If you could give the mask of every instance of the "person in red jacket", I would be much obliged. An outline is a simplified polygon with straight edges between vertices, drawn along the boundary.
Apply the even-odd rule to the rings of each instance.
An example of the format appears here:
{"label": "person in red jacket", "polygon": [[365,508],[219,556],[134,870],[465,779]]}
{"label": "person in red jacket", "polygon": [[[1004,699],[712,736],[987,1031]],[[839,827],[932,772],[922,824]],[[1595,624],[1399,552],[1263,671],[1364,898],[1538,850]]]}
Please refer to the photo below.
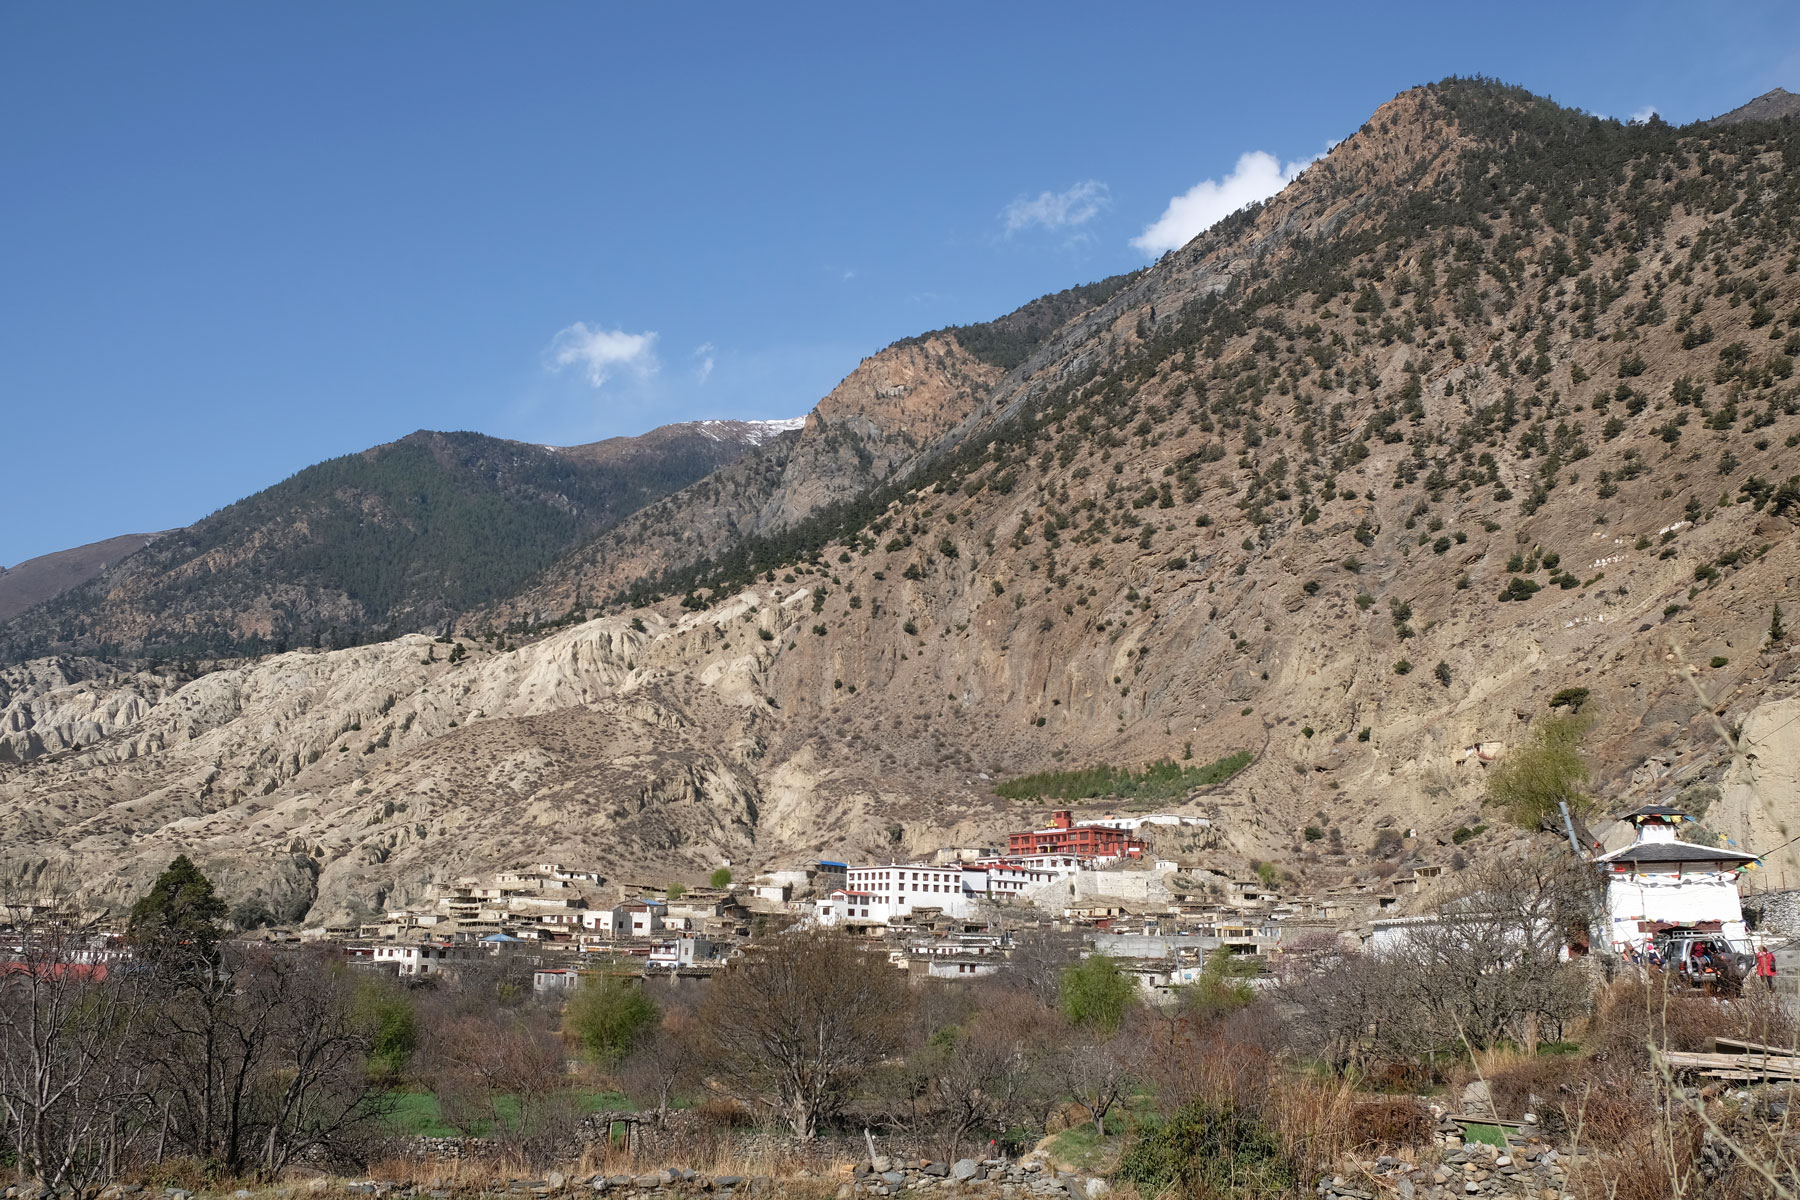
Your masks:
{"label": "person in red jacket", "polygon": [[1772,993],[1776,971],[1774,956],[1771,950],[1765,946],[1757,951],[1755,962],[1755,973],[1765,984],[1766,989]]}

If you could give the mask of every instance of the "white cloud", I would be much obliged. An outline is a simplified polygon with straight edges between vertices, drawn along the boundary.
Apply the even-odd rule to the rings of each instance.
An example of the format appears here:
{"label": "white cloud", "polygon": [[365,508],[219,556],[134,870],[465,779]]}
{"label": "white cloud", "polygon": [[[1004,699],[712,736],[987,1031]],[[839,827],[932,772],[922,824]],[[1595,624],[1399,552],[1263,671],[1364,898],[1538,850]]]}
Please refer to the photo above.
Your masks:
{"label": "white cloud", "polygon": [[1658,111],[1655,106],[1651,105],[1642,108],[1633,113],[1629,120],[1633,122],[1648,122],[1650,118],[1657,115]]}
{"label": "white cloud", "polygon": [[1057,230],[1077,227],[1089,221],[1110,204],[1110,193],[1107,184],[1096,180],[1086,180],[1075,184],[1063,192],[1044,191],[1034,198],[1021,197],[1008,204],[1001,214],[1005,235],[1009,236],[1034,226],[1049,230]]}
{"label": "white cloud", "polygon": [[697,383],[704,384],[713,371],[715,364],[715,347],[713,343],[706,342],[693,350],[693,356],[698,362],[695,371]]}
{"label": "white cloud", "polygon": [[585,322],[577,322],[560,331],[552,340],[545,353],[546,362],[550,369],[558,371],[571,366],[580,366],[591,386],[599,388],[619,370],[627,370],[640,376],[652,375],[660,368],[654,349],[657,334],[653,331],[634,333],[590,327]]}
{"label": "white cloud", "polygon": [[1152,258],[1182,245],[1223,218],[1248,205],[1276,194],[1317,158],[1281,164],[1274,155],[1259,150],[1241,154],[1232,173],[1221,180],[1203,180],[1184,193],[1171,199],[1162,216],[1130,242],[1135,247]]}

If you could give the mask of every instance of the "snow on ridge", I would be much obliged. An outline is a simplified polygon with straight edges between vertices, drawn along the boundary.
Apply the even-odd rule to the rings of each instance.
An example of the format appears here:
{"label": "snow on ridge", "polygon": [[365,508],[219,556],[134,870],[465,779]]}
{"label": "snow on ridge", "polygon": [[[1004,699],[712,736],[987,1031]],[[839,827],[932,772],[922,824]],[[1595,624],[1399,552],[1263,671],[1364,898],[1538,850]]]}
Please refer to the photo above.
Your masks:
{"label": "snow on ridge", "polygon": [[726,426],[736,426],[743,428],[745,440],[754,445],[760,445],[765,441],[784,432],[800,429],[805,425],[805,416],[796,418],[761,420],[704,420],[696,423],[702,432],[715,440],[721,439],[707,427]]}

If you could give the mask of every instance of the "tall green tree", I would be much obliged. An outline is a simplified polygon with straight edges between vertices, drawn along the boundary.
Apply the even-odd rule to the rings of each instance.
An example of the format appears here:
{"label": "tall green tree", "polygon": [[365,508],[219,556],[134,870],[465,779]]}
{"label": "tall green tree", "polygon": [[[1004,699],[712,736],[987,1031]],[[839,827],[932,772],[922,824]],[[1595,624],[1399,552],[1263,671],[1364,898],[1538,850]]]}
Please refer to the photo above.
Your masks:
{"label": "tall green tree", "polygon": [[622,1059],[640,1039],[654,1028],[661,1014],[657,1004],[632,980],[608,975],[584,983],[569,1000],[565,1016],[566,1029],[575,1035],[589,1056],[597,1062],[612,1063]]}
{"label": "tall green tree", "polygon": [[1072,1023],[1108,1035],[1115,1033],[1134,998],[1135,985],[1112,957],[1097,953],[1062,971],[1059,1004],[1064,1014]]}
{"label": "tall green tree", "polygon": [[222,923],[230,912],[225,901],[218,896],[211,882],[186,855],[178,855],[130,910],[127,932],[140,947],[152,952],[177,949],[210,959],[225,932]]}
{"label": "tall green tree", "polygon": [[1523,828],[1560,829],[1560,804],[1567,803],[1576,816],[1587,816],[1593,803],[1582,791],[1590,772],[1580,753],[1580,741],[1589,721],[1578,715],[1544,717],[1534,724],[1530,739],[1522,746],[1508,749],[1489,777],[1490,798],[1505,810],[1513,822]]}

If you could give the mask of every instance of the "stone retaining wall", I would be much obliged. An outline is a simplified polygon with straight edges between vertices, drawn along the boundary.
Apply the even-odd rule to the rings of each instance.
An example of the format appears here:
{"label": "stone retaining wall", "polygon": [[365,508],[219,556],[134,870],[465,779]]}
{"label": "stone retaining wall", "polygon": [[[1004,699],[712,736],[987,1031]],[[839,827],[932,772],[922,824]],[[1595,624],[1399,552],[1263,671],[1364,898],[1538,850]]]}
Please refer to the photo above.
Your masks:
{"label": "stone retaining wall", "polygon": [[1403,1200],[1447,1200],[1451,1197],[1483,1196],[1528,1198],[1532,1200],[1564,1200],[1567,1180],[1560,1153],[1543,1142],[1535,1141],[1505,1148],[1476,1143],[1446,1147],[1437,1164],[1414,1164],[1386,1156],[1364,1164],[1353,1174],[1337,1174],[1318,1182],[1317,1193],[1326,1200],[1373,1200],[1377,1196],[1395,1196]]}
{"label": "stone retaining wall", "polygon": [[1787,937],[1800,937],[1800,890],[1786,890],[1754,893],[1743,898],[1743,907],[1758,914],[1757,931]]}
{"label": "stone retaining wall", "polygon": [[983,1200],[1024,1200],[1029,1197],[1044,1197],[1050,1200],[1090,1200],[1111,1190],[1105,1179],[1055,1170],[1034,1156],[1014,1162],[1006,1159],[961,1159],[952,1163],[923,1160],[900,1161],[879,1157],[871,1164],[858,1165],[850,1182],[839,1187],[836,1200],[848,1200],[865,1195],[878,1197],[931,1192]]}

